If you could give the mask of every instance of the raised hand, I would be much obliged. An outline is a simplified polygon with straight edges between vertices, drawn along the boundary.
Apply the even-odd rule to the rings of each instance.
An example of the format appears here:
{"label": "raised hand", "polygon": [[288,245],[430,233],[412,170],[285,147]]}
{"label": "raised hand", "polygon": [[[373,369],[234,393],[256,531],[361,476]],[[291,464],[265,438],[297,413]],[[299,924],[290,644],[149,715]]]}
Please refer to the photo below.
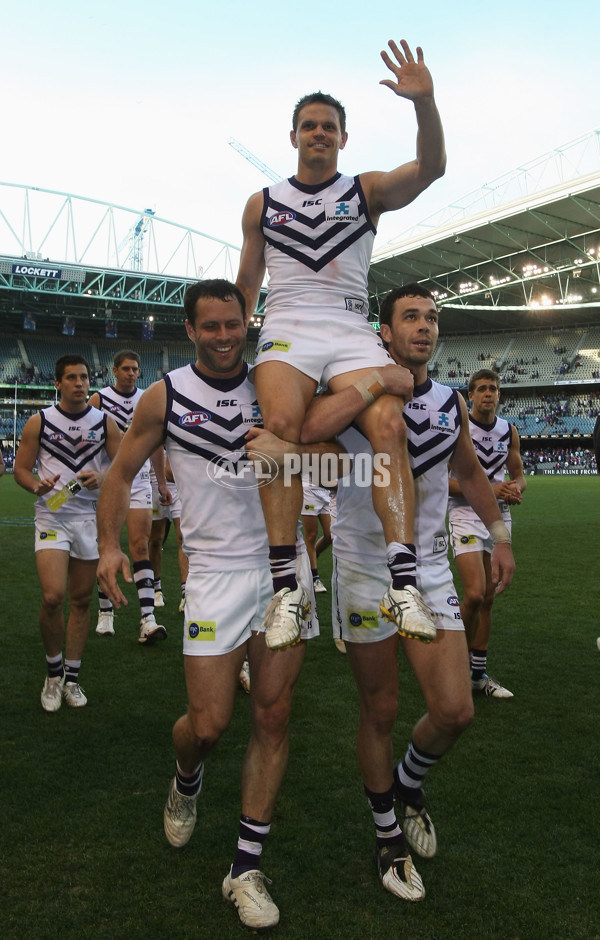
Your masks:
{"label": "raised hand", "polygon": [[401,40],[402,52],[394,41],[390,40],[388,45],[396,61],[392,59],[386,50],[381,51],[381,56],[388,69],[395,75],[395,80],[385,79],[379,83],[387,86],[397,95],[412,100],[433,96],[433,81],[429,70],[425,64],[421,47],[416,47],[417,60],[416,62],[406,40]]}

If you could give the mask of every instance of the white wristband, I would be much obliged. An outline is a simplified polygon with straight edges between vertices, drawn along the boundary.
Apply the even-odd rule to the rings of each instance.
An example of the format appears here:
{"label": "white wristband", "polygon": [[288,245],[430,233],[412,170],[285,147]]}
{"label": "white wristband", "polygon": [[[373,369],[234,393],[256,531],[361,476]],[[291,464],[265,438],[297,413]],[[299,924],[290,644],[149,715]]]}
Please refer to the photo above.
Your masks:
{"label": "white wristband", "polygon": [[361,395],[366,405],[370,405],[385,392],[385,388],[383,379],[381,375],[378,371],[372,371],[358,380],[354,386]]}
{"label": "white wristband", "polygon": [[501,543],[506,543],[511,544],[511,535],[505,523],[501,520],[497,520],[490,524],[487,528],[494,544]]}

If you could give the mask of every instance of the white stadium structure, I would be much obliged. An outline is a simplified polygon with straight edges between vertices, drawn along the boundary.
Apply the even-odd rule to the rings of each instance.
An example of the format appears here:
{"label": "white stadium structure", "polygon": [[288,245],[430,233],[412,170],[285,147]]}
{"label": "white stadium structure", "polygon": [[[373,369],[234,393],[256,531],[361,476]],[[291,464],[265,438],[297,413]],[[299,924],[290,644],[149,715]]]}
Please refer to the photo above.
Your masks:
{"label": "white stadium structure", "polygon": [[[558,445],[570,453],[587,452],[600,403],[600,130],[596,130],[477,190],[375,251],[370,272],[370,316],[376,322],[379,297],[396,285],[417,281],[435,293],[441,312],[439,345],[430,369],[439,381],[463,388],[473,370],[494,364],[503,376],[502,413],[517,425],[526,449],[545,451]],[[161,218],[149,209],[136,210],[28,186],[0,182],[0,439],[9,450],[17,444],[25,417],[54,398],[50,379],[55,359],[70,348],[85,354],[101,382],[117,348],[136,348],[142,356],[144,384],[189,360],[190,348],[183,329],[182,300],[186,285],[202,277],[236,277],[240,248]],[[250,328],[248,354],[252,358],[262,317],[260,306]]]}

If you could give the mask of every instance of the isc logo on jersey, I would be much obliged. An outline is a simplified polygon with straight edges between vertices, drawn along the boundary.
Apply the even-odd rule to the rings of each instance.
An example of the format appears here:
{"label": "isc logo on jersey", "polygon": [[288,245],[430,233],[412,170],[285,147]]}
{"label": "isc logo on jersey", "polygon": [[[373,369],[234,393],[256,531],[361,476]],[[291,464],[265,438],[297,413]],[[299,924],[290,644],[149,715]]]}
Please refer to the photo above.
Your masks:
{"label": "isc logo on jersey", "polygon": [[180,416],[178,423],[182,427],[186,428],[199,426],[207,422],[211,419],[211,414],[203,411],[198,411],[196,412],[188,412]]}
{"label": "isc logo on jersey", "polygon": [[291,211],[282,211],[271,216],[268,221],[268,225],[271,227],[282,225],[291,222],[296,219],[296,214]]}

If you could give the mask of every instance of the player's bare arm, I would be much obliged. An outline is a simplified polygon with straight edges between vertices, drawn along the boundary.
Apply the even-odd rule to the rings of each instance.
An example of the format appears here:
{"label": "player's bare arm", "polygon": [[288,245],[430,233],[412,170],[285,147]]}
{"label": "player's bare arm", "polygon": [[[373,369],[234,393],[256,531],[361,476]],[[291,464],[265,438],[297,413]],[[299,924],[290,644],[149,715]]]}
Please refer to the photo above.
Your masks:
{"label": "player's bare arm", "polygon": [[103,591],[117,609],[128,602],[118,586],[117,576],[120,572],[127,583],[132,581],[128,557],[120,550],[120,533],[129,508],[131,483],[143,464],[162,443],[164,438],[164,418],[166,406],[166,390],[164,382],[158,382],[147,390],[136,408],[131,425],[107,474],[100,493],[97,512],[99,551],[98,580]]}
{"label": "player's bare arm", "polygon": [[362,391],[381,385],[386,393],[401,397],[406,402],[412,398],[414,379],[412,373],[403,366],[390,364],[377,370],[373,370],[357,382],[332,395],[324,395],[316,397],[309,405],[301,432],[301,440],[304,444],[330,439],[342,431],[361,413],[369,406],[369,395]]}
{"label": "player's bare arm", "polygon": [[262,211],[263,199],[262,191],[252,195],[247,202],[242,219],[243,243],[240,258],[240,263],[236,283],[244,297],[246,305],[246,317],[251,316],[256,308],[265,274],[264,245],[264,238],[260,228],[260,219]]}
{"label": "player's bare arm", "polygon": [[506,467],[512,484],[518,488],[521,495],[526,488],[527,484],[523,469],[523,465],[520,450],[520,441],[518,432],[516,427],[512,426],[511,431],[511,442],[506,463]]}
{"label": "player's bare arm", "polygon": [[446,158],[443,129],[435,101],[432,77],[425,63],[421,47],[416,48],[417,61],[405,40],[400,41],[401,50],[393,40],[388,43],[391,55],[386,51],[381,52],[382,59],[395,78],[382,80],[380,84],[387,86],[398,96],[413,101],[417,122],[416,159],[385,173],[377,172],[361,174],[361,181],[368,202],[370,215],[375,225],[382,212],[397,210],[410,203],[435,180],[445,174]]}
{"label": "player's bare arm", "polygon": [[53,477],[40,479],[32,472],[37,460],[39,452],[39,438],[41,427],[41,417],[39,413],[29,418],[24,427],[20,444],[15,458],[14,471],[14,477],[17,483],[29,492],[36,496],[44,496],[53,490],[60,477],[59,473]]}

